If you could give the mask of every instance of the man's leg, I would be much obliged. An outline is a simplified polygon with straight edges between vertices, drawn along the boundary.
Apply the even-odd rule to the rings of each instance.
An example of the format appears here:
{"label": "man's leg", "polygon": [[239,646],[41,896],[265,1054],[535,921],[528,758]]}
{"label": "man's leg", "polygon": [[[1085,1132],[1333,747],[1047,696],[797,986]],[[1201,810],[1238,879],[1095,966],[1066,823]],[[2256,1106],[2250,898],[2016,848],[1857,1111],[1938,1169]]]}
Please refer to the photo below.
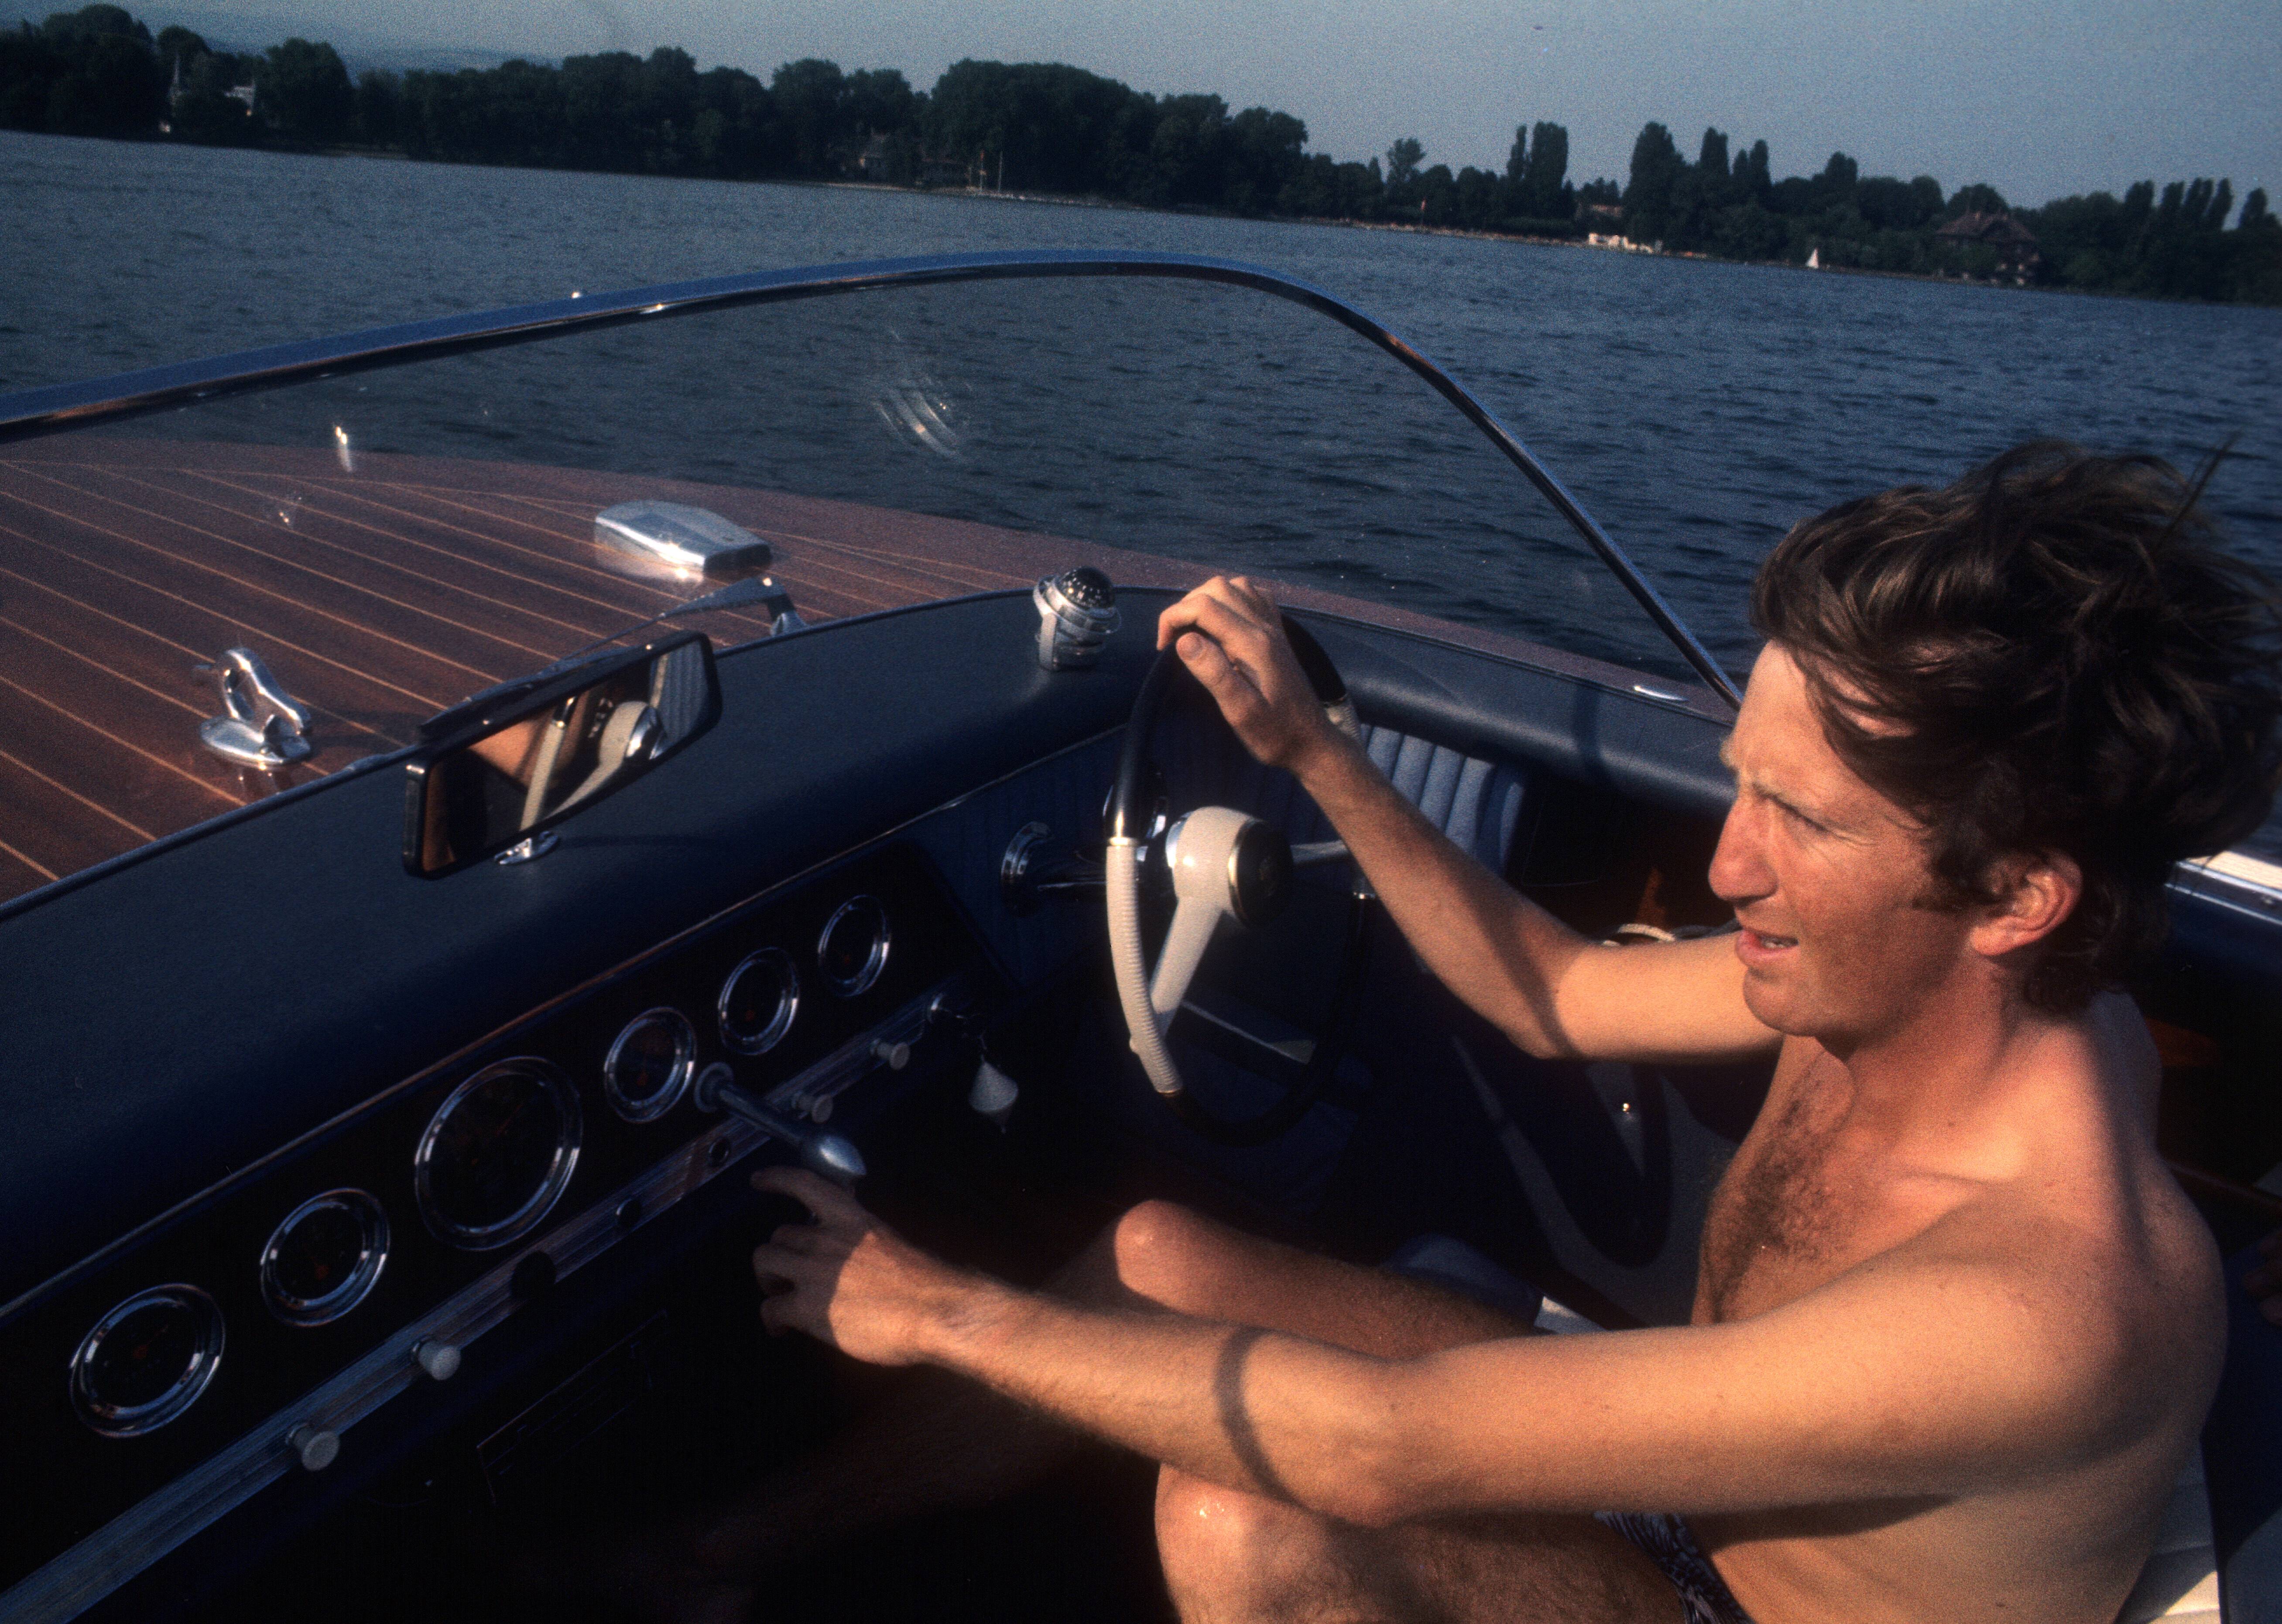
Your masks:
{"label": "man's leg", "polygon": [[[972,1384],[935,1372],[915,1372],[912,1381],[819,1459],[767,1485],[712,1520],[690,1545],[695,1578],[740,1589],[772,1566],[815,1545],[931,1511],[985,1504],[1019,1491],[1067,1462],[1083,1442],[1073,1434]],[[1236,1230],[1170,1203],[1149,1201],[1129,1211],[1050,1281],[1045,1289],[1091,1305],[1174,1312],[1297,1334],[1382,1357],[1406,1357],[1530,1330],[1486,1306],[1415,1280],[1325,1258]],[[1282,1586],[1321,1567],[1371,1575],[1377,1596],[1410,1565],[1441,1574],[1421,1595],[1463,1591],[1466,1573],[1495,1572],[1500,1584],[1521,1583],[1524,1569],[1588,1596],[1590,1576],[1603,1568],[1658,1586],[1665,1612],[1677,1612],[1670,1587],[1631,1546],[1585,1517],[1416,1525],[1373,1534],[1167,1472],[1160,1484],[1158,1528],[1168,1580],[1187,1617],[1313,1616],[1222,1610],[1209,1600],[1242,1573],[1277,1574]],[[1661,1618],[1657,1612],[1575,1611],[1577,1618]],[[1365,1608],[1357,1617],[1409,1615]]]}
{"label": "man's leg", "polygon": [[[1680,1605],[1668,1581],[1629,1542],[1587,1516],[1486,1516],[1424,1521],[1376,1530],[1344,1524],[1162,1468],[1155,1512],[1160,1553],[1172,1597],[1189,1624],[1233,1624],[1237,1620],[1505,1620],[1550,1619],[1610,1624],[1677,1620]],[[1169,1204],[1150,1203],[1128,1213],[1113,1232],[1118,1277],[1123,1287],[1172,1311],[1298,1334],[1383,1357],[1412,1357],[1463,1343],[1530,1333],[1494,1309],[1410,1279],[1319,1257],[1238,1232]]]}

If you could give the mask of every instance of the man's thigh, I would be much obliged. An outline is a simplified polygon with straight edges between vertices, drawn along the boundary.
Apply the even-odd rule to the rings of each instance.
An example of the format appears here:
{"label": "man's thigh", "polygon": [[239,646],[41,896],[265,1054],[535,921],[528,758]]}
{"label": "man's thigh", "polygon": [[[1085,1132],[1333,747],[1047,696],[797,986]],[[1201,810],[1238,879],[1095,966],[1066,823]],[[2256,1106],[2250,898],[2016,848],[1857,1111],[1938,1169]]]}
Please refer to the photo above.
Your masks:
{"label": "man's thigh", "polygon": [[1324,1624],[1509,1624],[1557,1620],[1568,1624],[1679,1624],[1682,1605],[1670,1583],[1636,1548],[1589,1517],[1558,1515],[1490,1515],[1428,1520],[1376,1529],[1331,1522],[1296,1509],[1213,1486],[1166,1467],[1160,1475],[1157,1534],[1168,1589],[1187,1624],[1228,1624],[1269,1620]]}
{"label": "man's thigh", "polygon": [[1060,1288],[1088,1300],[1143,1302],[1193,1317],[1291,1333],[1383,1357],[1409,1357],[1465,1343],[1534,1333],[1533,1327],[1466,1297],[1410,1278],[1321,1256],[1237,1230],[1170,1202],[1149,1201],[1129,1211],[1063,1274]]}

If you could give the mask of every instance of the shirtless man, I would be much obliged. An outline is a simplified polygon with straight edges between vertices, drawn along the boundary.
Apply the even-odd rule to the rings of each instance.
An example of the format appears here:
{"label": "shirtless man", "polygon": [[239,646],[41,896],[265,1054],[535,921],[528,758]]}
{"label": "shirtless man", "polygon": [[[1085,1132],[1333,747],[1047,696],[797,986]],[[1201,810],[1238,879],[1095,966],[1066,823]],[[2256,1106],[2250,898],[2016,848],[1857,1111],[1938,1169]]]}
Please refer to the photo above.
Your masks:
{"label": "shirtless man", "polygon": [[1320,714],[1259,587],[1215,579],[1167,611],[1159,627],[1256,757],[1292,772],[1335,825],[1409,940],[1448,986],[1533,1055],[1657,1063],[1774,1055],[1772,1092],[1712,1202],[1691,1325],[1581,1337],[1541,1337],[1415,1283],[1292,1251],[1158,1202],[1130,1212],[1104,1244],[1122,1296],[1034,1294],[939,1263],[877,1224],[844,1192],[792,1169],[756,1177],[813,1211],[756,1252],[765,1317],[881,1364],[934,1364],[1161,1463],[1156,1530],[1172,1596],[1189,1620],[2014,1620],[2021,1624],[2108,1624],[2135,1579],[2215,1387],[2225,1324],[2213,1242],[2155,1151],[2154,1046],[2116,981],[2158,930],[2163,873],[2256,827],[2275,787],[2274,598],[2212,548],[2185,481],[2159,464],[2030,447],[1939,492],[1904,490],[1852,503],[1796,527],[1760,572],[1754,619],[1768,638],[1725,754],[1737,788],[1710,876],[1741,922],[1736,935],[1611,951],[1579,936],[1458,852]]}

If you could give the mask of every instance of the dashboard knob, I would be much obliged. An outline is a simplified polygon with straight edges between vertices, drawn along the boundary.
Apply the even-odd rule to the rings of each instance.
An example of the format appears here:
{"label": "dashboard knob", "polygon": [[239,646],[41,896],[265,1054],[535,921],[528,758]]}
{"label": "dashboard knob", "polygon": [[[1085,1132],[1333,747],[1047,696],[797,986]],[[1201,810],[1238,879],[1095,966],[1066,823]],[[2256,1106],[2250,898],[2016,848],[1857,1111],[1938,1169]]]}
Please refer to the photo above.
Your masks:
{"label": "dashboard knob", "polygon": [[978,1066],[968,1098],[970,1107],[1001,1129],[1005,1128],[1020,1095],[1019,1086],[1004,1072],[986,1060]]}
{"label": "dashboard knob", "polygon": [[338,1433],[316,1426],[314,1423],[303,1423],[289,1434],[287,1441],[303,1469],[312,1472],[322,1472],[333,1464],[339,1452],[340,1440]]}
{"label": "dashboard knob", "polygon": [[908,1042],[892,1041],[882,1038],[874,1041],[870,1047],[872,1056],[892,1071],[900,1071],[908,1065],[911,1056],[911,1045]]}
{"label": "dashboard knob", "polygon": [[422,1339],[413,1348],[413,1360],[423,1373],[435,1381],[446,1381],[457,1373],[461,1364],[461,1350],[451,1343],[435,1339]]}

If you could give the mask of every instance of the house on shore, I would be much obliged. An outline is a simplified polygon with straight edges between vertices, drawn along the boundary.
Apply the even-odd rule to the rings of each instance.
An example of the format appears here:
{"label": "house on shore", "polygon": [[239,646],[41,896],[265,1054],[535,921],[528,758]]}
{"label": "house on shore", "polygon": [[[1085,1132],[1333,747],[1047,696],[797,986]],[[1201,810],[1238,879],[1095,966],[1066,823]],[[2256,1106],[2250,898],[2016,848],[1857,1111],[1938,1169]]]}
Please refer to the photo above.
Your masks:
{"label": "house on shore", "polygon": [[1936,233],[1937,241],[1961,248],[1981,246],[1992,249],[1997,256],[1997,274],[2023,284],[2031,279],[2042,263],[2038,240],[2032,232],[2008,213],[1987,213],[1975,211],[1962,215],[1941,227]]}

